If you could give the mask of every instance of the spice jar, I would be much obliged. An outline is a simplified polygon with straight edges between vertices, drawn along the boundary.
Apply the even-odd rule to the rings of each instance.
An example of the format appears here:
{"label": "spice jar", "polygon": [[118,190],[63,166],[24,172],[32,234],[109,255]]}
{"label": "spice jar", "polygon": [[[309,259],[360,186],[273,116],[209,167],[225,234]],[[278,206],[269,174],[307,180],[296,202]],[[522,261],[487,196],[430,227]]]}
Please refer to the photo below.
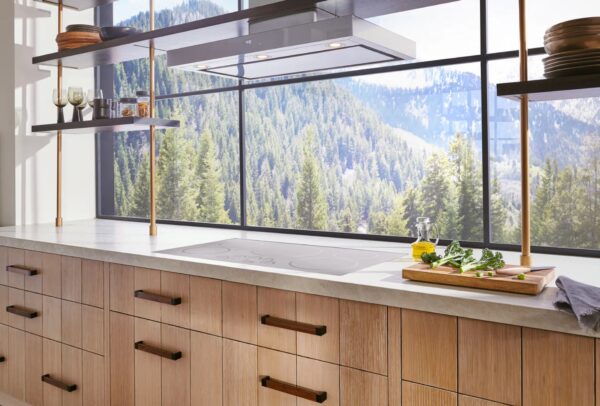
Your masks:
{"label": "spice jar", "polygon": [[133,117],[136,115],[137,105],[137,99],[135,98],[120,98],[121,117]]}
{"label": "spice jar", "polygon": [[137,99],[137,103],[138,117],[149,117],[149,113],[150,97],[148,92],[146,91],[137,91],[136,93]]}

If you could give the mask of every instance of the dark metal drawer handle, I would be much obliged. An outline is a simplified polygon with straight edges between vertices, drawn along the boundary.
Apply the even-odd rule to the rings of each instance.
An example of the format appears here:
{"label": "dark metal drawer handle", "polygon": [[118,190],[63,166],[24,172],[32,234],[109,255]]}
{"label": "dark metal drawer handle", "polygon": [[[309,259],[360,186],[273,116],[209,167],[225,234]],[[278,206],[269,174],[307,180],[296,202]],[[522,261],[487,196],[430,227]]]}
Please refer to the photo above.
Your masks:
{"label": "dark metal drawer handle", "polygon": [[172,352],[159,348],[154,347],[146,344],[142,341],[134,343],[134,348],[138,350],[142,351],[175,361],[182,358],[182,351]]}
{"label": "dark metal drawer handle", "polygon": [[0,356],[0,363],[2,363],[6,361],[6,360],[5,356]]}
{"label": "dark metal drawer handle", "polygon": [[327,398],[327,392],[320,391],[316,391],[287,383],[273,379],[269,376],[265,376],[261,378],[261,382],[262,386],[298,397],[312,401],[318,403],[323,403]]}
{"label": "dark metal drawer handle", "polygon": [[6,271],[9,272],[16,273],[27,276],[33,276],[38,274],[38,271],[35,269],[23,266],[15,265],[11,265],[6,267]]}
{"label": "dark metal drawer handle", "polygon": [[13,314],[32,319],[38,316],[38,312],[24,308],[13,305],[11,305],[6,307],[6,311]]}
{"label": "dark metal drawer handle", "polygon": [[275,317],[269,315],[265,315],[261,317],[261,323],[265,325],[287,329],[305,333],[314,335],[321,336],[325,335],[327,331],[327,327],[324,325],[313,325],[309,324]]}
{"label": "dark metal drawer handle", "polygon": [[180,297],[174,298],[146,292],[143,290],[136,290],[134,293],[134,297],[142,299],[162,303],[172,305],[178,305],[182,303],[182,299]]}
{"label": "dark metal drawer handle", "polygon": [[41,377],[42,381],[58,388],[63,390],[67,392],[72,392],[76,390],[78,385],[74,384],[67,384],[56,379],[51,377],[50,374],[46,374]]}

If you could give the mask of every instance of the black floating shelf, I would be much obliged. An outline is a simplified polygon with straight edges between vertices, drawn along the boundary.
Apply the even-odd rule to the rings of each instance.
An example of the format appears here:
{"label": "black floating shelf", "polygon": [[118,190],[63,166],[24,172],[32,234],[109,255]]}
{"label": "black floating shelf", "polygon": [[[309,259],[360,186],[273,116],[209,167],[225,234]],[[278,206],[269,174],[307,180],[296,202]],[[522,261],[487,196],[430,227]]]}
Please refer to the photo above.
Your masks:
{"label": "black floating shelf", "polygon": [[[112,3],[118,0],[63,0],[62,2],[64,7],[74,9],[79,11],[89,9],[96,7],[101,6]],[[54,5],[58,5],[59,0],[35,0],[38,2]]]}
{"label": "black floating shelf", "polygon": [[[164,28],[107,41],[84,47],[33,57],[32,63],[37,64],[55,66],[61,63],[63,67],[83,69],[101,65],[114,64],[148,57],[148,48],[152,42],[158,54],[173,50],[235,37],[248,34],[249,22],[253,20],[263,20],[302,11],[315,6],[337,15],[346,15],[353,14],[364,19],[376,15],[408,10],[456,1],[457,0],[382,0],[378,6],[374,7],[371,0],[284,0],[273,3]],[[103,0],[94,0],[99,3]],[[47,0],[54,2],[58,0]]]}
{"label": "black floating shelf", "polygon": [[72,122],[60,124],[49,124],[32,126],[32,132],[37,133],[50,133],[60,130],[64,133],[78,134],[87,133],[118,132],[131,131],[144,131],[149,129],[149,126],[154,125],[157,129],[172,128],[179,128],[180,122],[176,120],[159,119],[131,117],[123,117],[121,118],[94,120],[78,122]]}
{"label": "black floating shelf", "polygon": [[566,77],[551,79],[545,79],[522,82],[503,83],[497,85],[497,95],[515,100],[519,100],[524,95],[528,95],[530,101],[546,101],[570,99],[596,97],[600,97],[600,74],[586,75]]}

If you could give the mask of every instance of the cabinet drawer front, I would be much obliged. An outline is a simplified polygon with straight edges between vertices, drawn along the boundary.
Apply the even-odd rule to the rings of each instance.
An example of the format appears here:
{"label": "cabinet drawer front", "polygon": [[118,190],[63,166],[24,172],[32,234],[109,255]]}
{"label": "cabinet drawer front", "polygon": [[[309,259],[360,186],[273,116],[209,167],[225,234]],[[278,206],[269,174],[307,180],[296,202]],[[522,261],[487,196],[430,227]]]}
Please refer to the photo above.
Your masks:
{"label": "cabinet drawer front", "polygon": [[260,381],[267,377],[292,386],[296,386],[296,356],[294,355],[260,347],[258,349],[258,376],[256,380],[258,386],[259,406],[296,406],[296,396],[280,389],[276,389],[266,386],[265,381]]}
{"label": "cabinet drawer front", "polygon": [[5,273],[6,275],[5,281],[8,286],[20,289],[25,289],[25,277],[22,273],[9,272],[7,267],[25,267],[25,254],[24,250],[12,248],[6,248],[6,265],[1,271]]}
{"label": "cabinet drawer front", "polygon": [[161,318],[162,322],[168,324],[188,329],[190,328],[190,277],[186,275],[163,271],[161,274],[161,295],[164,299],[168,299],[170,303],[161,303]]}
{"label": "cabinet drawer front", "polygon": [[134,315],[135,306],[134,302],[135,280],[135,276],[134,267],[115,264],[110,264],[109,268],[110,288],[110,309],[122,313],[130,315]]}
{"label": "cabinet drawer front", "polygon": [[403,381],[402,384],[402,402],[404,405],[419,406],[457,406],[457,397],[456,393],[423,385],[415,384],[415,383]]}
{"label": "cabinet drawer front", "polygon": [[156,301],[149,300],[141,296],[136,296],[136,292],[144,292],[148,294],[160,295],[161,279],[160,271],[143,268],[135,268],[134,271],[135,278],[134,291],[128,294],[134,296],[134,312],[136,316],[160,322],[161,318],[161,303]]}
{"label": "cabinet drawer front", "polygon": [[[297,385],[301,387],[308,388],[318,392],[322,392],[326,394],[326,400],[324,404],[330,406],[340,406],[340,366],[329,363],[297,356]],[[299,397],[297,400],[297,406],[311,406],[315,405],[315,401],[304,399]]]}
{"label": "cabinet drawer front", "polygon": [[257,306],[257,290],[256,286],[229,282],[223,282],[222,288],[223,314],[223,337],[230,338],[236,340],[253,344],[257,344],[257,331],[258,327]]}
{"label": "cabinet drawer front", "polygon": [[339,363],[340,346],[339,299],[300,293],[296,293],[296,311],[297,321],[317,326],[324,326],[327,332],[322,336],[298,332],[297,336],[297,355],[321,360],[337,364]]}
{"label": "cabinet drawer front", "polygon": [[220,280],[197,277],[190,277],[190,325],[192,330],[203,332],[218,336],[222,336],[222,283]]}
{"label": "cabinet drawer front", "polygon": [[102,308],[104,308],[104,263],[102,262],[89,260],[82,260],[81,269],[81,299],[82,303],[91,306]]}
{"label": "cabinet drawer front", "polygon": [[63,256],[61,260],[61,288],[62,298],[71,301],[81,303],[82,295],[82,261],[80,258],[68,257]]}
{"label": "cabinet drawer front", "polygon": [[[296,296],[294,292],[259,287],[257,292],[258,296],[258,345],[290,353],[296,353],[296,331],[292,330],[292,325],[296,320]],[[267,318],[280,321],[280,323],[269,324]]]}
{"label": "cabinet drawer front", "polygon": [[191,331],[191,346],[190,350],[191,358],[191,382],[193,382],[191,389],[191,405],[222,405],[223,391],[223,338],[207,334]]}
{"label": "cabinet drawer front", "polygon": [[257,406],[258,402],[257,389],[257,347],[253,345],[226,339],[223,339],[223,406]]}
{"label": "cabinet drawer front", "polygon": [[[387,378],[380,375],[344,367],[340,367],[340,399],[341,405],[348,406],[362,406],[366,405],[373,406],[388,406],[388,397]],[[404,403],[412,406],[414,403]]]}

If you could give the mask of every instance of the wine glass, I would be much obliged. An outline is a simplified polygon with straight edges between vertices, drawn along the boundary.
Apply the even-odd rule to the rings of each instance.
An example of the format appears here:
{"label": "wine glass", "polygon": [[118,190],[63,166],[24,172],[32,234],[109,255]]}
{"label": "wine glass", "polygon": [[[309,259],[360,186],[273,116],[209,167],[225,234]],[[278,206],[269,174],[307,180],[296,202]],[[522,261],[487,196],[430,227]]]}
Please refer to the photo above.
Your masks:
{"label": "wine glass", "polygon": [[73,114],[72,121],[77,122],[82,121],[81,119],[80,112],[77,107],[83,103],[84,103],[84,95],[83,91],[81,87],[68,87],[68,99],[69,103],[73,106]]}
{"label": "wine glass", "polygon": [[78,120],[80,121],[84,121],[83,116],[83,110],[86,108],[87,104],[86,95],[84,95],[80,104],[76,106],[76,108],[78,111]]}
{"label": "wine glass", "polygon": [[[67,104],[68,102],[66,89],[59,89],[61,90],[55,88],[53,91],[53,102],[57,109],[57,123],[64,123],[64,116],[63,109]],[[60,92],[60,97],[58,96]]]}
{"label": "wine glass", "polygon": [[96,111],[94,107],[96,98],[97,99],[99,100],[103,99],[103,93],[101,89],[89,89],[87,93],[87,98],[88,104],[93,110],[93,114],[92,119],[97,119],[96,115]]}

